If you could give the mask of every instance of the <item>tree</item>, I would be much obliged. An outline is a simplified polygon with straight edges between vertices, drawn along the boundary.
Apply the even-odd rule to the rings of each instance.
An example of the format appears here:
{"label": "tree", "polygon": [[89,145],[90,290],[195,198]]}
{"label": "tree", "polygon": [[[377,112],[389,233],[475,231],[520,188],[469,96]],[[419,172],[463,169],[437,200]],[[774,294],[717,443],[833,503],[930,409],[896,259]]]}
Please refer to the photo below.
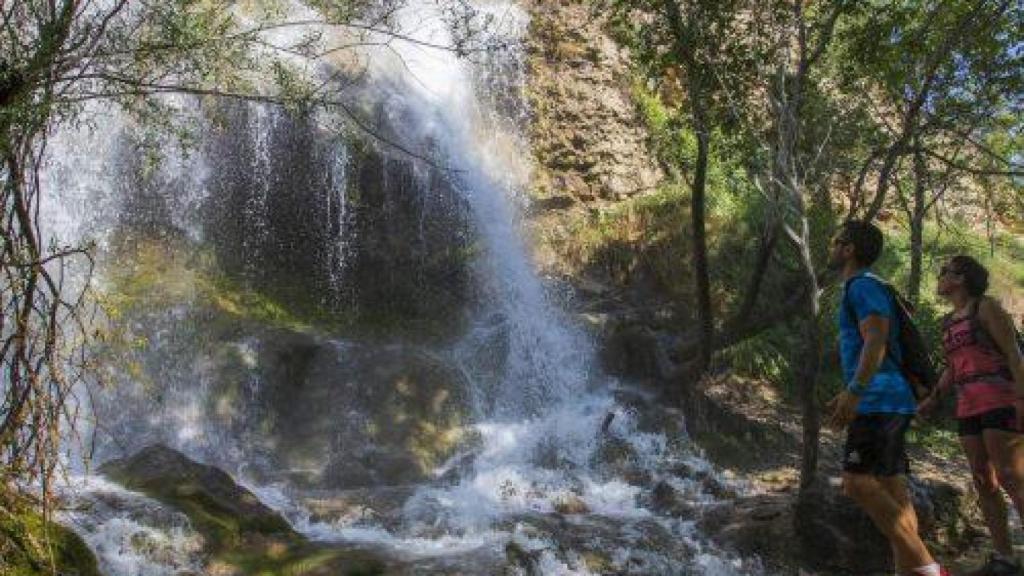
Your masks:
{"label": "tree", "polygon": [[[691,133],[696,145],[696,153],[691,164],[674,154],[662,155],[663,168],[676,179],[687,179],[690,187],[690,231],[698,326],[695,337],[683,349],[684,354],[695,353],[697,373],[704,373],[710,366],[712,353],[721,347],[722,334],[717,333],[712,305],[706,222],[707,187],[712,141],[716,132],[727,131],[743,108],[732,105],[740,98],[751,75],[758,50],[757,38],[749,34],[744,16],[753,4],[739,0],[720,1],[700,0],[611,0],[610,7],[620,22],[630,22],[639,40],[641,59],[648,65],[651,74],[665,81],[681,83],[681,93],[685,95],[685,107],[677,108],[677,122]],[[743,315],[752,313],[764,270],[760,264],[751,279],[751,297],[741,308]],[[761,262],[766,264],[774,247],[775,237],[769,232],[762,243]],[[727,326],[737,328],[747,322],[732,320]]]}
{"label": "tree", "polygon": [[834,32],[840,19],[849,9],[849,2],[834,2],[824,7],[801,0],[778,2],[777,9],[766,12],[766,28],[772,32],[776,49],[765,77],[764,93],[772,124],[772,138],[767,144],[772,165],[760,178],[762,188],[779,214],[779,224],[796,256],[802,279],[802,306],[794,323],[801,342],[797,371],[803,416],[803,442],[800,483],[802,489],[811,486],[816,479],[820,430],[820,413],[816,394],[822,357],[821,333],[818,327],[821,314],[819,271],[814,249],[821,245],[821,238],[813,233],[809,206],[816,201],[830,205],[829,186],[833,176],[833,164],[823,161],[823,154],[830,136],[832,120],[828,116],[814,117],[815,103],[818,111],[828,109],[810,100],[827,100],[827,96],[817,84],[821,78],[814,72],[834,40]]}
{"label": "tree", "polygon": [[[922,2],[915,0],[896,2],[862,2],[841,31],[842,46],[837,63],[841,85],[851,94],[858,94],[872,110],[880,132],[876,147],[865,161],[862,174],[866,176],[880,160],[872,200],[866,202],[865,178],[860,179],[850,213],[863,212],[863,218],[874,219],[884,206],[899,162],[923,147],[925,156],[949,164],[949,152],[961,142],[984,151],[984,135],[994,127],[993,122],[1007,114],[1019,113],[1021,104],[1018,96],[1024,84],[1024,56],[1014,44],[1024,12],[1020,4],[1007,0]],[[1011,158],[1002,157],[1002,172],[1009,175]]]}

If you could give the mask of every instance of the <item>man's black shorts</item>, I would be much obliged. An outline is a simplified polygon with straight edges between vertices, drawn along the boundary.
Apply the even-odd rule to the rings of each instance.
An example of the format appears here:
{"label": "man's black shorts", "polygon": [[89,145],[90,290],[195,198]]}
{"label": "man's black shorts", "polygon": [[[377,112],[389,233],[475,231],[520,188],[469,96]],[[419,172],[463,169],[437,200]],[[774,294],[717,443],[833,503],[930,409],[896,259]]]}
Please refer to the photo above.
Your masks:
{"label": "man's black shorts", "polygon": [[914,415],[891,413],[876,413],[874,414],[859,414],[849,426],[843,454],[843,471],[858,474],[867,474],[877,476],[895,476],[909,474],[909,464],[905,448],[905,436]]}
{"label": "man's black shorts", "polygon": [[958,428],[959,436],[980,436],[984,430],[988,429],[1019,433],[1016,420],[1016,410],[1014,406],[1004,406],[970,417],[958,419]]}

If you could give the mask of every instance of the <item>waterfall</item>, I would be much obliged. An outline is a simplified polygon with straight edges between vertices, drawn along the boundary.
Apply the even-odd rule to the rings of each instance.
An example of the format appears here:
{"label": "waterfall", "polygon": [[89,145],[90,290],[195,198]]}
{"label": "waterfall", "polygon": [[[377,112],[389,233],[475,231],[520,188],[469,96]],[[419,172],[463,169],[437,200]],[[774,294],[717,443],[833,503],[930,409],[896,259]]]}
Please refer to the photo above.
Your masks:
{"label": "waterfall", "polygon": [[[420,565],[426,573],[490,573],[503,563],[510,542],[525,551],[539,574],[593,574],[584,558],[599,548],[617,574],[756,574],[758,565],[719,553],[702,543],[692,521],[658,515],[648,505],[650,487],[661,481],[700,504],[711,500],[693,474],[714,475],[685,438],[678,413],[662,410],[600,372],[592,342],[537,273],[522,233],[522,210],[530,181],[523,53],[516,46],[529,21],[514,1],[496,0],[475,3],[512,49],[468,59],[426,45],[451,43],[453,30],[443,15],[444,2],[415,0],[394,16],[399,26],[419,42],[395,40],[364,53],[366,74],[360,85],[341,94],[373,120],[374,136],[328,112],[299,117],[264,105],[230,105],[210,111],[194,99],[175,97],[169,103],[198,126],[201,144],[190,149],[162,139],[156,169],[144,164],[144,130],[112,110],[92,108],[93,128],[65,129],[53,137],[43,186],[58,193],[45,208],[49,235],[65,242],[95,238],[103,258],[96,285],[113,293],[128,292],[139,279],[121,268],[175,274],[124,300],[147,305],[129,331],[146,342],[114,358],[138,363],[137,370],[121,370],[96,402],[100,459],[123,455],[156,441],[229,471],[314,540],[380,547]],[[82,478],[73,488],[86,500],[104,503],[97,511],[70,515],[111,576],[170,574],[196,567],[198,550],[186,522],[159,504],[98,479]],[[371,515],[329,517],[313,513],[308,502],[340,495],[388,501]],[[336,334],[279,311],[282,301],[348,323]],[[585,511],[567,527],[552,520],[567,505]],[[228,281],[208,279],[209,260]]]}

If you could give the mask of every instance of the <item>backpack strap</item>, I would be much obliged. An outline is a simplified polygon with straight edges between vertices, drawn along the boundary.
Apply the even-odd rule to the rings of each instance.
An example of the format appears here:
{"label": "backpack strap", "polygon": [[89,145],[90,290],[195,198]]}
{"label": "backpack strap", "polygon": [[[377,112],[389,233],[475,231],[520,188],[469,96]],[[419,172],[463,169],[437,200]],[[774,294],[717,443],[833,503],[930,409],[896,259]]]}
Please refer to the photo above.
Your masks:
{"label": "backpack strap", "polygon": [[902,360],[902,351],[897,355],[892,346],[892,330],[900,330],[899,319],[900,313],[898,308],[906,308],[895,289],[889,283],[875,275],[870,273],[857,276],[847,281],[844,287],[843,302],[843,309],[859,332],[859,324],[853,304],[849,300],[849,288],[857,281],[863,278],[872,280],[880,284],[890,300],[893,316],[890,320],[890,335],[886,340],[886,354],[882,365],[891,360],[898,368]]}
{"label": "backpack strap", "polygon": [[[888,282],[872,274],[868,273],[854,277],[847,281],[844,287],[843,301],[842,302],[844,310],[852,322],[855,327],[859,325],[855,310],[849,299],[849,295],[850,287],[859,280],[864,279],[870,279],[880,284],[887,295],[893,307],[894,316],[897,312],[896,307],[902,305],[895,291]],[[893,319],[890,319],[891,325]]]}
{"label": "backpack strap", "polygon": [[[987,296],[982,296],[970,304],[968,310],[968,317],[972,332],[976,340],[980,345],[996,352],[1003,356],[1003,358],[1009,358],[1008,354],[1000,348],[998,344],[981,322],[979,316],[980,305],[983,299],[988,298]],[[1016,331],[1016,327],[1014,325],[1016,341],[1019,345],[1020,339],[1020,333]]]}
{"label": "backpack strap", "polygon": [[[864,275],[859,275],[846,281],[844,288],[842,304],[844,311],[855,327],[858,327],[858,321],[854,307],[852,303],[849,299],[850,288],[854,283],[863,278],[871,278],[870,276]],[[877,278],[875,281],[879,281]]]}

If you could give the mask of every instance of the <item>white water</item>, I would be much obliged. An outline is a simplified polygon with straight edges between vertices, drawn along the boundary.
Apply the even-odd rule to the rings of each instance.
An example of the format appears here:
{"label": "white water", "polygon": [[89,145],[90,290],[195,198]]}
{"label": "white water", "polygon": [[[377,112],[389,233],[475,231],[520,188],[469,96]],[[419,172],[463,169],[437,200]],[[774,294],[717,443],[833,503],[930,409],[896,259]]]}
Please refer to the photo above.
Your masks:
{"label": "white water", "polygon": [[[521,233],[519,204],[530,179],[525,137],[520,131],[525,110],[496,110],[489,89],[522,90],[524,66],[515,50],[500,59],[503,86],[493,87],[486,64],[476,66],[447,52],[397,40],[387,48],[366,54],[371,85],[385,112],[403,129],[402,144],[432,143],[435,161],[442,164],[471,208],[483,248],[475,266],[484,300],[462,340],[436,353],[461,369],[469,381],[478,445],[468,451],[471,462],[454,483],[423,485],[401,506],[401,529],[389,528],[371,517],[314,522],[292,485],[259,483],[240,477],[268,505],[282,512],[300,531],[317,540],[383,547],[395,556],[414,560],[452,557],[481,552],[497,559],[511,540],[535,558],[535,571],[547,575],[590,574],[579,550],[565,549],[553,534],[531,524],[530,518],[548,518],[564,501],[580,501],[588,512],[568,523],[583,532],[591,521],[617,533],[607,552],[615,569],[636,574],[677,574],[679,558],[660,550],[648,550],[645,540],[652,524],[697,550],[686,571],[711,575],[756,574],[756,563],[728,559],[699,545],[692,523],[658,516],[643,506],[644,489],[602,463],[598,453],[612,439],[628,447],[633,468],[651,474],[650,484],[663,479],[696,505],[712,502],[697,482],[673,474],[681,466],[697,471],[708,467],[689,450],[686,438],[642,430],[636,413],[614,400],[615,383],[600,375],[590,339],[574,325],[537,276]],[[100,481],[87,480],[75,488],[83,501],[107,503],[66,517],[85,535],[109,576],[163,575],[198,569],[202,561],[195,537],[182,519],[153,502]],[[67,241],[88,238],[104,239],[113,217],[123,210],[110,177],[124,130],[132,130],[112,112],[91,131],[64,132],[55,138],[45,185],[60,190],[61,204],[48,206],[53,235]],[[149,415],[151,427],[172,426],[174,447],[226,467],[245,461],[247,447],[205,421],[206,388],[203,379],[169,388]],[[162,166],[173,223],[197,241],[203,241],[197,211],[208,194],[203,157],[183,157],[173,150]],[[452,40],[434,1],[416,0],[397,17],[403,30],[426,43],[445,44]],[[514,3],[493,1],[485,4],[511,40],[523,34],[528,20]],[[253,173],[268,174],[266,128],[274,117],[260,107],[249,123],[256,151]],[[502,371],[479,367],[479,359],[494,353],[490,345],[497,333],[508,339]],[[245,214],[258,220],[271,189],[262,187]],[[437,478],[458,467],[467,453],[461,453],[434,471]],[[344,149],[333,164],[338,182],[346,177]]]}

